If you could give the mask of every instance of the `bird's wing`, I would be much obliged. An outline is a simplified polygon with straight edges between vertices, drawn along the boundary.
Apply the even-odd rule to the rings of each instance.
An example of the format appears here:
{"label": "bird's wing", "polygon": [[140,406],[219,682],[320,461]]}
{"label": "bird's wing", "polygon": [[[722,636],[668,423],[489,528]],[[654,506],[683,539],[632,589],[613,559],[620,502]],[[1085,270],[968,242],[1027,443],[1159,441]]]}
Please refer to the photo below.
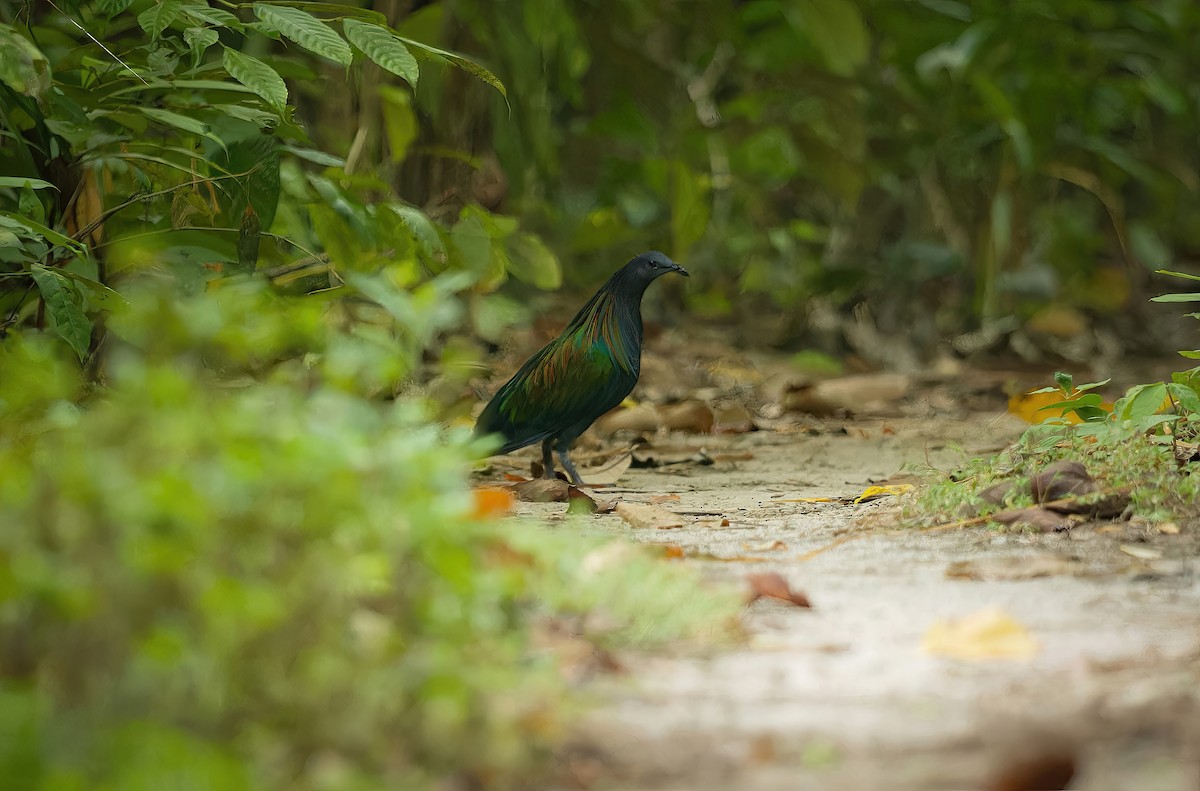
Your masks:
{"label": "bird's wing", "polygon": [[636,380],[617,364],[612,353],[602,340],[584,341],[574,334],[558,338],[533,356],[496,394],[480,416],[476,429],[482,433],[500,433],[507,440],[500,452],[506,452],[552,437],[583,421],[589,422],[618,404],[630,391]]}

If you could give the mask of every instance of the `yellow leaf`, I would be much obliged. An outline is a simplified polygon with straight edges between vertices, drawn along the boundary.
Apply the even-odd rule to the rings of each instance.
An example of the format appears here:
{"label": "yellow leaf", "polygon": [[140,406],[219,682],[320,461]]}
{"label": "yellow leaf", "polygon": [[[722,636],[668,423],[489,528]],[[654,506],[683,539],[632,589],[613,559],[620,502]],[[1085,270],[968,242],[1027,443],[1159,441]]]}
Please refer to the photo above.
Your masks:
{"label": "yellow leaf", "polygon": [[1040,650],[1039,643],[1024,626],[1002,611],[994,608],[979,611],[959,619],[945,619],[935,622],[926,632],[921,648],[926,653],[958,659],[978,660],[987,659],[1029,660]]}
{"label": "yellow leaf", "polygon": [[897,484],[895,485],[871,486],[866,488],[854,501],[855,504],[864,502],[886,496],[898,496],[911,491],[914,487],[910,484]]}

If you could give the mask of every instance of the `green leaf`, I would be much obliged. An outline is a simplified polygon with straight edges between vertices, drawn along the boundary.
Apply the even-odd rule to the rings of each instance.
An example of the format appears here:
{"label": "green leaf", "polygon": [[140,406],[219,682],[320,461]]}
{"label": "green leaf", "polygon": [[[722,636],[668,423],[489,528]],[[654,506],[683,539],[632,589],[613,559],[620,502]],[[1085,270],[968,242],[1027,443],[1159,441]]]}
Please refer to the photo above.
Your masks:
{"label": "green leaf", "polygon": [[504,84],[491,71],[474,61],[461,54],[431,46],[402,36],[398,36],[399,40],[405,44],[418,57],[431,58],[435,60],[448,62],[465,71],[494,88],[507,100],[507,94]]}
{"label": "green leaf", "polygon": [[1200,301],[1200,292],[1194,292],[1190,293],[1183,293],[1165,294],[1154,297],[1149,301],[1160,303],[1170,303],[1193,302]]}
{"label": "green leaf", "polygon": [[95,280],[74,272],[63,269],[54,269],[55,272],[79,284],[88,290],[89,299],[98,307],[110,311],[128,304],[128,300],[115,290]]}
{"label": "green leaf", "polygon": [[16,187],[18,188],[27,186],[32,190],[57,190],[59,189],[48,181],[43,181],[40,179],[27,179],[23,176],[15,175],[0,175],[0,187]]}
{"label": "green leaf", "polygon": [[14,221],[31,231],[40,235],[53,244],[66,247],[79,254],[85,254],[85,249],[83,245],[56,231],[42,224],[20,215],[11,212],[0,210],[0,217],[4,217]]}
{"label": "green leaf", "polygon": [[1166,385],[1167,391],[1175,401],[1180,409],[1188,413],[1195,413],[1200,412],[1200,395],[1191,387],[1180,383],[1174,382]]}
{"label": "green leaf", "polygon": [[39,98],[50,88],[52,79],[51,71],[48,59],[27,37],[11,26],[0,23],[0,81],[19,94]]}
{"label": "green leaf", "polygon": [[59,271],[35,263],[31,268],[31,274],[37,286],[51,319],[52,327],[58,335],[64,339],[82,361],[86,355],[90,344],[92,321],[84,314],[81,297]]}
{"label": "green leaf", "polygon": [[157,40],[164,30],[178,17],[183,4],[181,0],[156,0],[155,4],[145,11],[138,15],[137,20],[142,29],[151,36],[151,40]]}
{"label": "green leaf", "polygon": [[160,124],[173,127],[211,140],[221,147],[225,147],[224,142],[212,132],[208,125],[194,118],[170,111],[152,107],[139,107],[133,108]]}
{"label": "green leaf", "polygon": [[1191,280],[1200,281],[1200,275],[1169,270],[1163,270],[1156,270],[1156,274],[1182,278]]}
{"label": "green leaf", "polygon": [[1073,391],[1073,376],[1068,372],[1060,371],[1056,371],[1053,376],[1056,383],[1062,391],[1068,393]]}
{"label": "green leaf", "polygon": [[418,249],[429,266],[438,272],[447,263],[447,252],[444,244],[433,221],[417,208],[403,204],[393,203],[388,207],[409,230],[417,243]]}
{"label": "green leaf", "polygon": [[409,90],[385,85],[379,87],[379,94],[383,101],[384,128],[388,142],[388,152],[390,160],[395,163],[402,162],[406,157],[410,144],[416,139],[418,132],[418,121],[412,106]]}
{"label": "green leaf", "polygon": [[354,18],[376,24],[383,25],[387,24],[386,16],[380,12],[362,8],[357,8],[340,3],[318,2],[312,2],[308,0],[289,0],[289,6],[304,10],[312,14],[329,14],[341,18]]}
{"label": "green leaf", "polygon": [[346,42],[324,23],[305,11],[285,6],[274,6],[255,2],[253,9],[256,16],[265,23],[273,27],[283,35],[311,52],[347,67],[352,63],[352,52]]}
{"label": "green leaf", "polygon": [[535,234],[521,233],[508,240],[509,258],[509,270],[512,275],[523,282],[529,283],[540,289],[552,290],[562,286],[562,273],[560,263],[552,251]]}
{"label": "green leaf", "polygon": [[283,145],[282,149],[301,159],[320,165],[330,167],[341,167],[345,165],[345,160],[341,158],[320,150],[303,148],[289,145]]}
{"label": "green leaf", "polygon": [[98,5],[99,10],[110,18],[128,9],[132,4],[134,0],[99,0]]}
{"label": "green leaf", "polygon": [[184,39],[190,48],[193,56],[193,68],[199,65],[205,51],[211,46],[217,43],[219,36],[215,30],[205,27],[190,27],[184,30]]}
{"label": "green leaf", "polygon": [[288,93],[286,85],[276,71],[262,61],[232,49],[226,48],[223,55],[223,66],[231,76],[256,93],[269,105],[282,112],[287,103]]}
{"label": "green leaf", "polygon": [[1190,351],[1179,351],[1180,356],[1182,356],[1188,359],[1200,359],[1200,350],[1192,350]]}
{"label": "green leaf", "polygon": [[1119,408],[1114,410],[1118,412],[1120,419],[1127,421],[1133,421],[1135,424],[1146,418],[1159,412],[1163,405],[1167,392],[1166,385],[1162,382],[1135,386],[1130,389],[1122,399]]}
{"label": "green leaf", "polygon": [[240,31],[244,31],[244,25],[235,15],[222,9],[208,7],[206,0],[201,0],[203,2],[190,4],[182,8],[182,13],[194,22]]}
{"label": "green leaf", "polygon": [[20,190],[18,202],[18,210],[21,215],[40,223],[44,223],[46,219],[44,207],[31,186],[25,186]]}
{"label": "green leaf", "polygon": [[794,0],[785,5],[785,17],[793,27],[803,34],[823,58],[830,71],[841,76],[848,76],[867,61],[869,37],[858,7],[849,0]]}
{"label": "green leaf", "polygon": [[415,88],[419,75],[419,71],[416,60],[398,36],[385,27],[367,23],[354,19],[343,19],[343,29],[348,39],[374,62],[384,69],[402,78]]}

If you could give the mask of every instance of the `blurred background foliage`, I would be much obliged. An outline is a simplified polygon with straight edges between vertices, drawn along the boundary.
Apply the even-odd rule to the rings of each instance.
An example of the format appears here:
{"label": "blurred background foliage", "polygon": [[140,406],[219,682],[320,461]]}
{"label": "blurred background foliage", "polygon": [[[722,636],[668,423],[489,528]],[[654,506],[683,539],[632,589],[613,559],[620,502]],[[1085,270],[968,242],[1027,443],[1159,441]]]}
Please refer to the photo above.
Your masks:
{"label": "blurred background foliage", "polygon": [[471,513],[466,437],[430,428],[432,418],[469,412],[481,358],[566,290],[572,304],[635,252],[657,247],[688,266],[695,277],[654,291],[655,315],[728,323],[734,340],[856,354],[878,365],[918,361],[958,334],[1062,319],[1112,325],[1124,351],[1164,351],[1146,308],[1155,268],[1188,269],[1200,254],[1198,8],[1191,0],[758,0],[703,4],[678,0],[427,0],[219,2],[200,0],[0,0],[0,516],[14,528],[0,534],[0,777],[19,788],[159,788],[185,776],[198,787],[355,788],[517,786],[557,733],[559,680],[532,648],[539,618],[578,616],[591,640],[668,639],[709,629],[731,602],[649,558],[625,558],[580,536],[525,536]]}

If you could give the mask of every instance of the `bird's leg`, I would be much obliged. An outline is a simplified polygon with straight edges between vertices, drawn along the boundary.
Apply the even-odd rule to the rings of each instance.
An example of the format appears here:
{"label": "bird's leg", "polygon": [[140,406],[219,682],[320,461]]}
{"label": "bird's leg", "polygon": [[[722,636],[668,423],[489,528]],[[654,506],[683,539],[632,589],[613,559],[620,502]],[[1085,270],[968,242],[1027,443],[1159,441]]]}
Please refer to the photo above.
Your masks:
{"label": "bird's leg", "polygon": [[575,485],[582,486],[584,483],[572,463],[569,458],[567,447],[560,447],[558,451],[558,455],[561,465],[568,475],[570,479]]}
{"label": "bird's leg", "polygon": [[542,477],[548,479],[554,479],[555,477],[552,447],[553,440],[547,439],[542,444],[542,453],[543,473]]}

